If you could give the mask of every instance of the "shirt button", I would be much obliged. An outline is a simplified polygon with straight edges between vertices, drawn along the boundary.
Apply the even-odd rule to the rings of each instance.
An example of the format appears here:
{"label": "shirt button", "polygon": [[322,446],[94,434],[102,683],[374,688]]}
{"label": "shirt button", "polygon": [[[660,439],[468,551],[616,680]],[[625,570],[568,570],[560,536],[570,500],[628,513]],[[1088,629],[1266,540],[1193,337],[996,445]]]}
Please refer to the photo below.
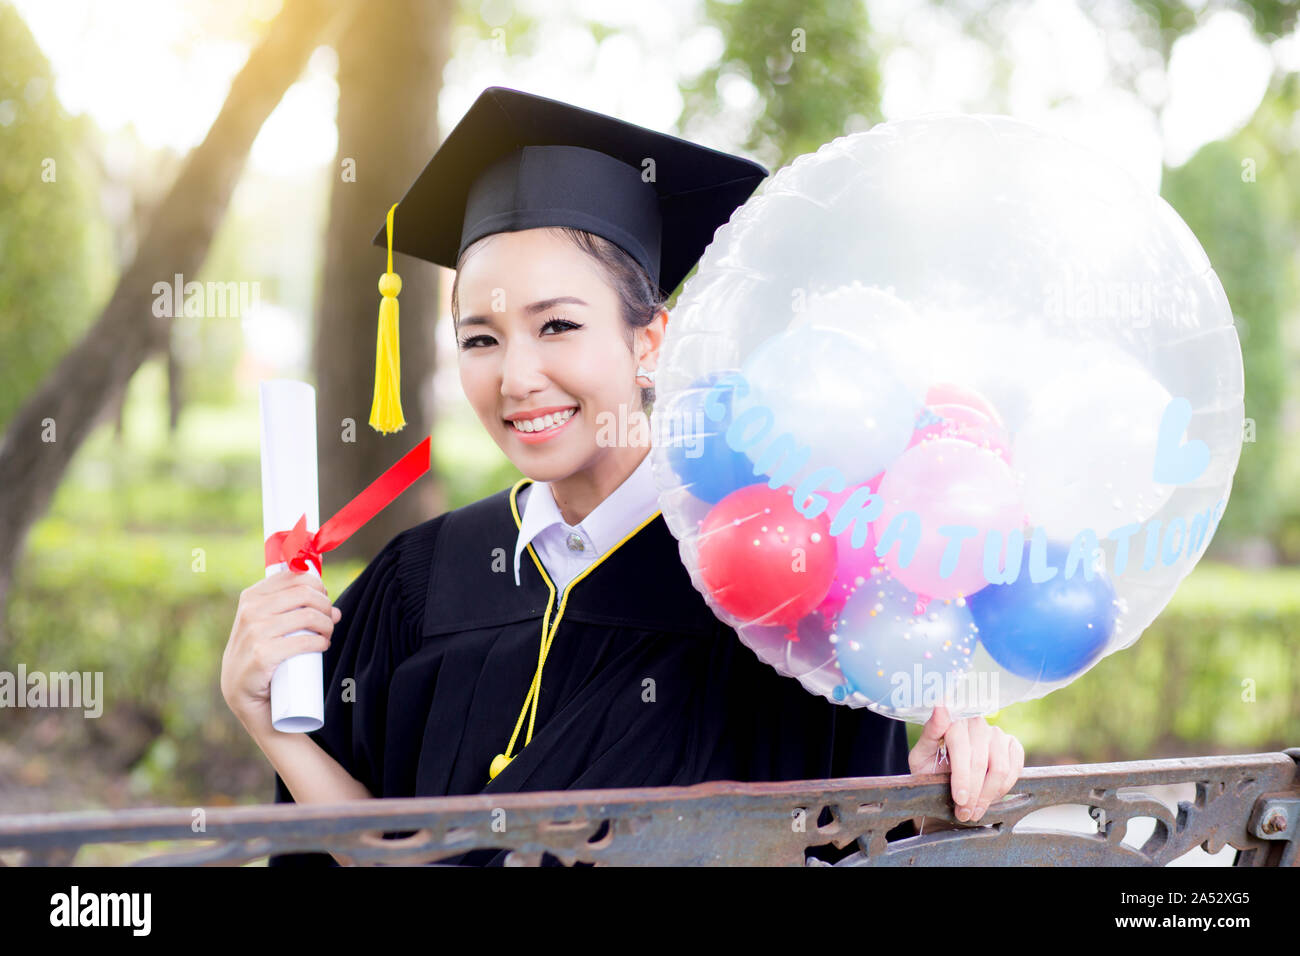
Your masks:
{"label": "shirt button", "polygon": [[568,534],[567,541],[568,548],[573,551],[578,552],[583,551],[585,547],[583,540],[580,535],[572,532]]}

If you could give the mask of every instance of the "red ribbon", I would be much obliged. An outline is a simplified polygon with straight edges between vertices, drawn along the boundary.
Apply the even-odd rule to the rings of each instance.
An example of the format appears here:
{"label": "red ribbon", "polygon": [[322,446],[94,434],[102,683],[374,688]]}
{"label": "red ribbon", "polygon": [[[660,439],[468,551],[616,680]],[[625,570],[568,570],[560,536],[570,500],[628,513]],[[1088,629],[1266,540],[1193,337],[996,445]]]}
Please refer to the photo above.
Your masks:
{"label": "red ribbon", "polygon": [[292,530],[275,532],[265,541],[265,562],[268,567],[285,561],[294,572],[306,572],[309,562],[319,575],[322,571],[322,554],[336,548],[429,470],[431,437],[426,437],[422,442],[386,471],[312,534],[306,530],[306,514],[300,517]]}

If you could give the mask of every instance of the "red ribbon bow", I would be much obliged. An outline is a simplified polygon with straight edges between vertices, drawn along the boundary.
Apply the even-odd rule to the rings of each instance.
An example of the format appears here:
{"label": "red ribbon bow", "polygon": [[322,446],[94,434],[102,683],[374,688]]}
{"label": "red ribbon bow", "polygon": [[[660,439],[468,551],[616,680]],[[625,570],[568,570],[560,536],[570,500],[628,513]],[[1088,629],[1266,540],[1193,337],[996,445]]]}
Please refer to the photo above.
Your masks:
{"label": "red ribbon bow", "polygon": [[375,515],[390,503],[429,469],[431,438],[427,438],[386,471],[313,533],[306,531],[306,514],[301,516],[292,530],[275,532],[265,541],[265,562],[268,567],[284,561],[296,572],[305,572],[310,564],[320,576],[322,572],[322,555],[340,545]]}

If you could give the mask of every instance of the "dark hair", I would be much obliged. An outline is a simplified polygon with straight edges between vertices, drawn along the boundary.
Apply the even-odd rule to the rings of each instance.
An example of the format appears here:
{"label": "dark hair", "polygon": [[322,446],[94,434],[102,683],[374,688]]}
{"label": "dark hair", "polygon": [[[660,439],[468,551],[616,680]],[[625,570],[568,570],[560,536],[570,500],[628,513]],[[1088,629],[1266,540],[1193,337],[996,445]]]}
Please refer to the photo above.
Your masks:
{"label": "dark hair", "polygon": [[[641,265],[619,246],[603,237],[578,228],[562,226],[549,228],[561,234],[597,262],[620,301],[624,322],[624,337],[630,352],[635,350],[635,329],[648,326],[667,298]],[[459,320],[458,289],[461,261],[482,240],[478,240],[465,250],[458,261],[456,275],[451,292],[451,308],[454,322]],[[648,414],[655,400],[655,388],[651,386],[641,388],[642,410]],[[482,238],[487,239],[500,233],[494,233]]]}

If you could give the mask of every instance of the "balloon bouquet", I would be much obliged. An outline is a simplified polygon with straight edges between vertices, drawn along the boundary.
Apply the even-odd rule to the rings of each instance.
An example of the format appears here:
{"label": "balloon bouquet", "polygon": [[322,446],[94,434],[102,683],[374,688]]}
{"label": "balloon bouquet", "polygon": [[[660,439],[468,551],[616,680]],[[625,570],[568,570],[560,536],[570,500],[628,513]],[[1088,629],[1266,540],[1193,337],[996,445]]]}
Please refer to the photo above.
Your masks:
{"label": "balloon bouquet", "polygon": [[1005,116],[935,114],[840,138],[784,168],[718,232],[673,312],[661,355],[652,460],[662,508],[694,583],[714,611],[768,664],[831,700],[920,723],[942,702],[958,720],[1045,695],[1139,638],[1205,550],[1226,505],[1241,448],[1244,386],[1240,347],[1224,292],[1197,240],[1168,204],[1083,147]]}

